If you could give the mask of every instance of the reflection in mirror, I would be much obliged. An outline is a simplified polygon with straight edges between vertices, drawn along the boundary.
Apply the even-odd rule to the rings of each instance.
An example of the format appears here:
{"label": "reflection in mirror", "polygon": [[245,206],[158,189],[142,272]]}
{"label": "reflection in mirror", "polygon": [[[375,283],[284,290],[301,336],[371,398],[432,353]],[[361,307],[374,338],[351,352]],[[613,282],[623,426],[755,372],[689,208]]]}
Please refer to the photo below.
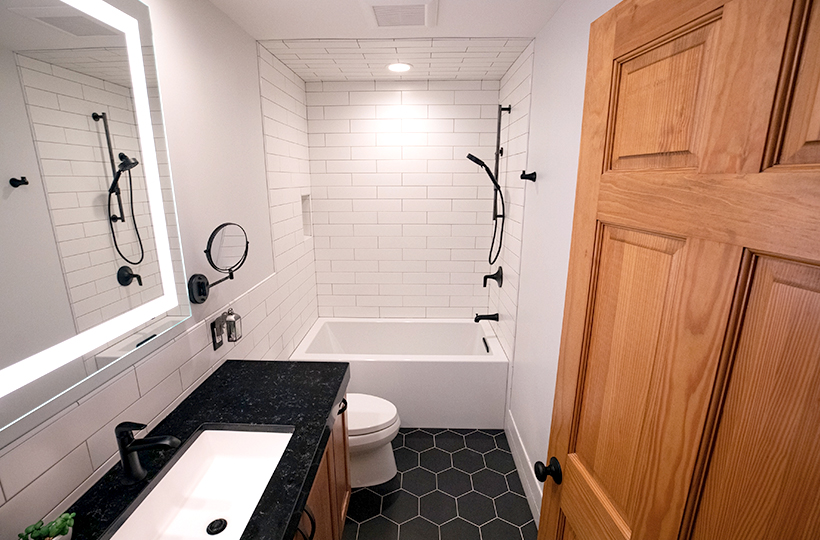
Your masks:
{"label": "reflection in mirror", "polygon": [[[0,189],[0,230],[15,232],[0,238],[1,297],[17,311],[11,322],[0,326],[0,338],[5,350],[0,359],[0,445],[128,367],[137,354],[116,361],[189,316],[173,200],[147,6],[136,0],[0,0],[0,149],[0,173],[6,177]],[[118,270],[128,259],[143,285],[122,286],[117,279]],[[129,157],[119,182],[113,182],[118,166],[111,160],[121,152]],[[7,183],[8,178],[26,176],[30,184],[14,189]],[[123,208],[111,190],[117,183]],[[114,195],[110,212],[124,219],[111,220],[108,201]],[[111,134],[99,119],[103,114]]]}
{"label": "reflection in mirror", "polygon": [[195,304],[201,304],[207,300],[210,289],[228,279],[234,279],[234,272],[243,265],[247,257],[249,244],[245,230],[236,223],[223,223],[214,230],[210,236],[205,251],[206,257],[211,267],[221,273],[229,274],[225,277],[211,284],[204,274],[193,274],[188,281],[188,291],[190,301]]}

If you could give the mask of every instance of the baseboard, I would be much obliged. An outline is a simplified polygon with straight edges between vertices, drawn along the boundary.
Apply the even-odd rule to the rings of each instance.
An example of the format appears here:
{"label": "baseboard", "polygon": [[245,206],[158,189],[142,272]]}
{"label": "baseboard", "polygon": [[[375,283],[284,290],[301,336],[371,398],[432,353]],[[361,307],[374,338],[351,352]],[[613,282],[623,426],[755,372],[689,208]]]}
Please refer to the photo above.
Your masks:
{"label": "baseboard", "polygon": [[536,479],[531,460],[526,451],[522,440],[514,419],[510,410],[507,409],[505,419],[505,432],[519,476],[521,480],[528,503],[537,526],[539,522],[542,496],[542,484]]}

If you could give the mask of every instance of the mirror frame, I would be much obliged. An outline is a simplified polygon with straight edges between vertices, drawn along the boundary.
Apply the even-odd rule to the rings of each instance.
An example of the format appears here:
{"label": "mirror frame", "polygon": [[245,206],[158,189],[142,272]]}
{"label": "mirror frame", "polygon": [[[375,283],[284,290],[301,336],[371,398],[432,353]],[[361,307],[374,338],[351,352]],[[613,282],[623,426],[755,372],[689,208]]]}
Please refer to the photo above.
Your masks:
{"label": "mirror frame", "polygon": [[[221,273],[229,274],[237,270],[243,265],[247,258],[249,247],[249,243],[245,229],[237,223],[230,222],[226,222],[217,227],[210,235],[205,252],[207,260],[213,269]],[[243,233],[245,240],[245,247],[243,255],[237,263],[228,268],[219,267],[213,259],[212,254],[213,243],[218,233],[231,225],[238,227]]]}
{"label": "mirror frame", "polygon": [[160,181],[160,177],[143,59],[139,25],[136,19],[102,0],[60,0],[66,4],[124,33],[132,81],[133,97],[142,155],[148,201],[154,233],[163,292],[162,296],[24,359],[0,371],[0,398],[30,383],[68,363],[128,333],[154,318],[162,315],[179,305]]}

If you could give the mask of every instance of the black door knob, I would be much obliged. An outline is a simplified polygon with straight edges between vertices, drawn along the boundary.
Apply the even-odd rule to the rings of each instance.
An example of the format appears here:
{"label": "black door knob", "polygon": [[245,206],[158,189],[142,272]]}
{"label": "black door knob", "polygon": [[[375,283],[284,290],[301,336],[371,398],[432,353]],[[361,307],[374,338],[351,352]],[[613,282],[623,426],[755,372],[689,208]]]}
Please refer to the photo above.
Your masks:
{"label": "black door knob", "polygon": [[536,477],[540,482],[544,482],[548,477],[552,477],[555,483],[559,485],[562,483],[562,473],[560,464],[556,457],[551,457],[549,461],[549,466],[546,466],[543,462],[539,461],[534,464],[534,470]]}

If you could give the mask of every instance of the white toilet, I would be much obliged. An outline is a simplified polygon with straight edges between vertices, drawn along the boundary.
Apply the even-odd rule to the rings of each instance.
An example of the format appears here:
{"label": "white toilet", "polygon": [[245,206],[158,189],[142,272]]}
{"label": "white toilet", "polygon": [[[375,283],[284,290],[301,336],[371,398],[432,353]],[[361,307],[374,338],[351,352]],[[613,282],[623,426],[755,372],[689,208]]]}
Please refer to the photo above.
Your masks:
{"label": "white toilet", "polygon": [[350,457],[350,466],[351,486],[355,488],[380,484],[392,479],[396,475],[397,470],[391,442],[398,432],[400,425],[400,420],[396,407],[389,401],[373,395],[349,393],[346,397],[348,403],[347,416]]}

